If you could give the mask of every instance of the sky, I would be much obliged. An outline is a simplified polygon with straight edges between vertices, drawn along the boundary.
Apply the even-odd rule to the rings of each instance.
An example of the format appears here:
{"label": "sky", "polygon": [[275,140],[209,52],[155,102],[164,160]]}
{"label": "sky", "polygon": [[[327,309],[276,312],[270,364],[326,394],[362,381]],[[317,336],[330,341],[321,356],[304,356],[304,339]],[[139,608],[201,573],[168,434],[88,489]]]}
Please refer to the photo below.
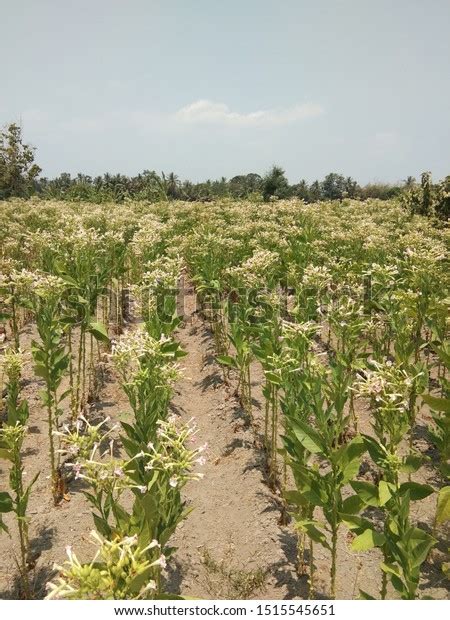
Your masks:
{"label": "sky", "polygon": [[291,183],[304,178],[310,182],[332,171],[351,176],[362,183],[377,181],[396,182],[429,169],[436,180],[450,173],[450,0],[107,0],[0,0],[1,35],[0,40],[0,123],[21,122],[25,140],[36,147],[36,159],[47,177],[66,172],[135,174],[145,169],[177,173],[179,177],[196,181],[251,172],[264,173],[274,164],[283,166]]}

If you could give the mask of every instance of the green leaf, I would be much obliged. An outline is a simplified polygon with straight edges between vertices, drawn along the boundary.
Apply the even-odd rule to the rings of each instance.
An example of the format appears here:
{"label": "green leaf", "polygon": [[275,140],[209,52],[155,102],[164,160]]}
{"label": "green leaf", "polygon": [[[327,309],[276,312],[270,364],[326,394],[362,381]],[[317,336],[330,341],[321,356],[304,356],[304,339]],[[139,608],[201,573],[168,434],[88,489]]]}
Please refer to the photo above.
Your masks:
{"label": "green leaf", "polygon": [[440,489],[438,496],[436,514],[436,523],[440,524],[450,520],[450,486],[447,486]]}
{"label": "green leaf", "polygon": [[316,526],[314,521],[303,520],[296,522],[296,527],[303,531],[308,535],[310,539],[326,548],[331,551],[331,548],[328,542],[324,533]]}
{"label": "green leaf", "polygon": [[220,364],[229,366],[235,368],[237,368],[237,364],[236,359],[232,357],[227,355],[221,355],[216,357],[216,361]]}
{"label": "green leaf", "polygon": [[352,515],[359,513],[363,507],[364,503],[362,499],[356,494],[349,497],[345,499],[342,503],[342,513]]}
{"label": "green leaf", "polygon": [[292,420],[291,418],[292,429],[298,441],[302,444],[304,448],[313,454],[325,452],[325,448],[319,434],[310,426],[306,423],[300,420]]}
{"label": "green leaf", "polygon": [[285,491],[283,495],[288,503],[300,507],[307,506],[309,503],[306,497],[300,492],[295,490]]}
{"label": "green leaf", "polygon": [[374,438],[367,435],[363,435],[364,441],[366,445],[368,451],[372,459],[379,467],[383,468],[383,466],[387,456],[387,452],[385,448],[380,444]]}
{"label": "green leaf", "polygon": [[265,376],[268,381],[275,385],[281,385],[281,381],[280,376],[275,373],[271,371],[265,371]]}
{"label": "green leaf", "polygon": [[429,394],[425,394],[427,395],[422,395],[422,399],[423,399],[425,403],[429,405],[431,409],[438,411],[442,411],[450,415],[450,399],[446,398],[441,398],[433,396]]}
{"label": "green leaf", "polygon": [[350,484],[354,490],[364,503],[371,506],[378,507],[379,505],[379,499],[378,490],[377,486],[371,483],[364,481],[351,481]]}
{"label": "green leaf", "polygon": [[109,342],[109,338],[105,327],[102,323],[98,322],[89,323],[87,331],[92,334],[97,341]]}
{"label": "green leaf", "polygon": [[4,513],[11,512],[13,509],[13,502],[11,496],[6,492],[0,492],[0,513]]}
{"label": "green leaf", "polygon": [[399,579],[401,579],[401,575],[397,566],[393,564],[381,563],[381,567],[384,572],[395,576]]}
{"label": "green leaf", "polygon": [[405,546],[409,549],[409,560],[413,566],[418,567],[424,562],[429,552],[436,542],[436,540],[426,532],[420,528],[416,527],[410,527],[404,537]]}
{"label": "green leaf", "polygon": [[423,499],[434,493],[434,489],[430,485],[415,483],[417,482],[406,482],[401,484],[399,488],[399,493],[402,495],[409,491],[410,497],[412,501]]}
{"label": "green leaf", "polygon": [[353,551],[366,551],[375,547],[381,547],[386,541],[385,535],[373,529],[366,529],[363,533],[357,536],[352,542],[351,547]]}
{"label": "green leaf", "polygon": [[393,490],[391,485],[382,479],[379,483],[378,490],[379,502],[379,506],[384,506],[391,498],[393,494],[392,492]]}
{"label": "green leaf", "polygon": [[60,403],[72,393],[72,391],[70,388],[62,392],[58,397],[58,404]]}
{"label": "green leaf", "polygon": [[137,594],[149,579],[153,571],[153,567],[149,567],[137,575],[129,582],[128,587],[131,593]]}
{"label": "green leaf", "polygon": [[94,522],[96,528],[100,534],[106,538],[110,538],[109,537],[111,533],[111,529],[104,519],[98,515],[94,513],[92,513],[92,515]]}
{"label": "green leaf", "polygon": [[367,519],[358,515],[353,515],[342,513],[339,514],[343,523],[351,530],[359,533],[363,533],[366,529],[370,529],[372,527],[372,523]]}
{"label": "green leaf", "polygon": [[419,469],[423,462],[425,458],[421,455],[417,455],[411,454],[404,458],[403,464],[400,466],[400,470],[404,473],[415,473]]}
{"label": "green leaf", "polygon": [[0,459],[3,459],[12,461],[13,459],[11,452],[5,448],[0,448]]}
{"label": "green leaf", "polygon": [[48,381],[49,377],[49,374],[46,367],[40,364],[36,364],[34,367],[34,372],[37,376],[42,378],[47,381]]}
{"label": "green leaf", "polygon": [[337,453],[337,463],[339,464],[343,477],[343,483],[346,483],[354,477],[358,472],[360,464],[360,460],[363,453],[366,452],[366,445],[362,436],[357,436],[346,445],[341,447]]}

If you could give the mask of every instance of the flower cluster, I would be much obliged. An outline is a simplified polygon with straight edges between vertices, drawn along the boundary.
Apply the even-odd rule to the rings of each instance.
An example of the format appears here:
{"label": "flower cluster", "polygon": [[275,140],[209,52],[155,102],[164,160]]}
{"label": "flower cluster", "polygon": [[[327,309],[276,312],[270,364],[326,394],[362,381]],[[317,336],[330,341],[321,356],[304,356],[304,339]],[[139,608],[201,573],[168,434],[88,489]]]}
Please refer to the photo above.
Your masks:
{"label": "flower cluster", "polygon": [[177,426],[174,418],[170,417],[167,421],[159,420],[158,425],[156,446],[152,443],[148,443],[148,452],[145,456],[146,460],[145,469],[149,471],[155,470],[165,472],[169,477],[169,484],[173,487],[180,487],[189,480],[197,480],[203,477],[202,473],[192,471],[196,465],[204,465],[206,461],[203,454],[207,447],[206,444],[193,449],[188,447],[188,441],[192,440],[197,431],[192,419],[188,424]]}
{"label": "flower cluster", "polygon": [[76,457],[80,459],[88,459],[92,452],[110,435],[119,427],[116,424],[105,432],[103,427],[110,421],[109,416],[96,425],[91,424],[83,415],[80,415],[72,426],[64,425],[62,431],[54,431],[52,434],[60,438],[61,449],[58,451],[63,455],[67,455],[71,457]]}
{"label": "flower cluster", "polygon": [[2,370],[8,378],[8,381],[16,383],[20,379],[25,361],[26,357],[24,353],[20,350],[16,351],[12,349],[7,349],[1,359],[0,366]]}
{"label": "flower cluster", "polygon": [[[48,599],[97,600],[125,600],[130,599],[137,600],[152,599],[157,594],[159,573],[166,565],[166,558],[161,552],[161,548],[158,542],[154,540],[144,548],[140,547],[137,535],[111,540],[104,540],[94,530],[90,534],[97,549],[94,557],[90,563],[81,563],[70,546],[66,547],[68,559],[63,566],[54,565],[59,574],[55,582],[47,583]],[[154,560],[149,560],[149,555],[153,556]]]}

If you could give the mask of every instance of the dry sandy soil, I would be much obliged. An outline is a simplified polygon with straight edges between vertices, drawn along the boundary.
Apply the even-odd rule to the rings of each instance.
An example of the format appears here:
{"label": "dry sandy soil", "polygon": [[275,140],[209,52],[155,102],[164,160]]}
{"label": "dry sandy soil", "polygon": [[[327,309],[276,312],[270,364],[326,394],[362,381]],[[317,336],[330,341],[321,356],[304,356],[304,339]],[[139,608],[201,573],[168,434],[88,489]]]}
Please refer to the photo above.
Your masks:
{"label": "dry sandy soil", "polygon": [[[195,309],[195,299],[192,291],[186,301],[185,322],[176,335],[189,355],[183,359],[184,377],[179,381],[171,407],[184,421],[194,417],[198,426],[197,442],[209,444],[204,480],[188,483],[184,493],[187,504],[193,509],[174,535],[173,542],[177,549],[166,576],[168,591],[198,598],[231,598],[302,599],[308,596],[307,576],[298,577],[295,570],[296,552],[296,536],[292,524],[281,525],[280,499],[266,484],[265,465],[258,429],[263,401],[261,390],[262,371],[256,364],[252,370],[256,429],[249,426],[235,395],[236,383],[233,378],[228,382],[223,381],[222,371],[214,361],[212,338],[205,323]],[[35,567],[31,573],[35,597],[45,597],[45,584],[54,574],[53,564],[64,562],[66,545],[72,545],[80,560],[90,559],[93,549],[88,537],[93,525],[90,510],[77,483],[70,483],[69,500],[54,509],[49,489],[46,422],[38,394],[41,382],[34,377],[30,361],[26,368],[23,393],[30,403],[30,422],[24,457],[27,480],[40,470],[41,474],[33,490],[29,505],[31,550]],[[356,555],[349,550],[347,531],[342,527],[340,536],[337,587],[338,598],[356,598],[359,587],[376,596],[380,579],[378,551]],[[0,598],[17,598],[19,594],[15,553],[15,528],[11,515],[6,516],[13,536],[0,535]],[[130,410],[127,400],[111,370],[97,402],[90,408],[93,419],[110,416],[112,425]],[[439,545],[425,566],[421,595],[444,598],[448,595],[440,566],[446,545]],[[329,590],[329,553],[315,546],[316,598],[326,598]],[[429,526],[434,512],[434,499],[416,503],[415,515],[423,525]],[[8,488],[6,462],[0,461],[0,488]],[[24,349],[28,346],[34,330],[32,325],[25,327],[22,337]],[[368,427],[367,414],[361,406],[359,411],[363,431]],[[418,436],[415,444],[423,450],[431,450],[424,438]],[[424,470],[423,480],[433,481],[430,467]]]}

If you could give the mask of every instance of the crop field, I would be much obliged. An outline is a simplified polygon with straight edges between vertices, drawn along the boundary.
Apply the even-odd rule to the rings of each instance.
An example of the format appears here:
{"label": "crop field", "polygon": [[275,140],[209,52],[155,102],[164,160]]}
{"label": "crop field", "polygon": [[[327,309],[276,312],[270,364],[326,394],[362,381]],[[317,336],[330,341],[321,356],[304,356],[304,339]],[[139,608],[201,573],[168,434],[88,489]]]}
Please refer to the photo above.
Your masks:
{"label": "crop field", "polygon": [[101,204],[12,199],[1,204],[0,301],[0,598],[103,599],[219,598],[230,599],[388,599],[447,598],[449,570],[448,558],[450,423],[448,312],[448,230],[443,222],[409,213],[398,201],[350,200],[306,204],[299,200],[184,202]]}

